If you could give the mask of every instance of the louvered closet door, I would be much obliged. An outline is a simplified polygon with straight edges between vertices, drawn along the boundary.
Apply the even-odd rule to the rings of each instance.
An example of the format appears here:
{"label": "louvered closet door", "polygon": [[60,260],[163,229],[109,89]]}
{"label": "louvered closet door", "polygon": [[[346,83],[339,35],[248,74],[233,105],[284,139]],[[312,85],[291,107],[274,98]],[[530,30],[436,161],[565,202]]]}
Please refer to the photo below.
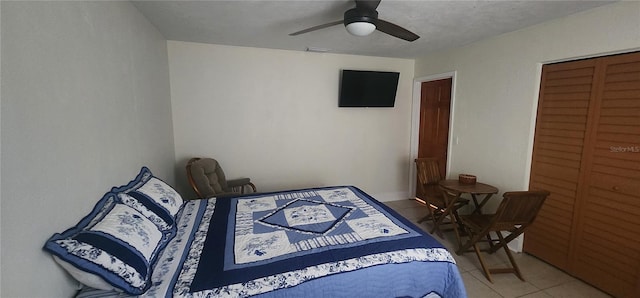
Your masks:
{"label": "louvered closet door", "polygon": [[597,99],[591,124],[593,128],[587,139],[589,147],[585,148],[586,167],[584,177],[584,187],[581,191],[576,213],[573,257],[571,267],[576,276],[618,297],[640,297],[639,271],[640,267],[640,53],[599,58],[599,71],[604,74],[597,87]]}
{"label": "louvered closet door", "polygon": [[591,92],[595,75],[595,61],[587,60],[568,63],[545,65],[543,69],[536,126],[530,183],[530,189],[545,189],[551,192],[533,225],[529,227],[525,235],[524,250],[558,267],[567,270],[568,266],[572,228],[581,167],[590,102],[592,98]]}

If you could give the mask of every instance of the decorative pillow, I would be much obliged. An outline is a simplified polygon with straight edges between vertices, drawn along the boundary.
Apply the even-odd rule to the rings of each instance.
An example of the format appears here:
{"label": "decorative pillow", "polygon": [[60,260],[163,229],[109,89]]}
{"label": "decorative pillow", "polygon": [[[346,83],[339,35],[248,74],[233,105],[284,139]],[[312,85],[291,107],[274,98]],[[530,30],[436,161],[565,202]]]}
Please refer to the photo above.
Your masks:
{"label": "decorative pillow", "polygon": [[91,213],[80,221],[77,225],[60,234],[56,233],[46,242],[44,249],[53,254],[56,261],[80,282],[88,286],[105,290],[118,289],[132,295],[143,294],[150,286],[151,269],[158,255],[175,234],[173,230],[164,231],[139,211],[118,201],[114,194],[108,193],[98,202]]}
{"label": "decorative pillow", "polygon": [[147,167],[143,167],[137,177],[126,185],[121,187],[114,187],[111,191],[117,195],[121,202],[137,210],[142,213],[156,224],[162,230],[167,230],[174,226],[175,216],[177,214],[184,202],[180,195],[170,186],[163,181],[154,176]]}

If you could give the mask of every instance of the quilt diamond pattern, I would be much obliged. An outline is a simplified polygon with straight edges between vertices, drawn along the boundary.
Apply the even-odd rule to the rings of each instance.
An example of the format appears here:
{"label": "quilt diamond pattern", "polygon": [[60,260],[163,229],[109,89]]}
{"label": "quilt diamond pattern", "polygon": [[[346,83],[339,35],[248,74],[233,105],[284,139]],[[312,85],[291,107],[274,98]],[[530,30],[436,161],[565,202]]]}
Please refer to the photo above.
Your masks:
{"label": "quilt diamond pattern", "polygon": [[278,209],[274,212],[259,220],[264,223],[279,227],[313,233],[322,234],[328,231],[332,228],[352,209],[347,207],[316,201],[300,199],[292,202]]}

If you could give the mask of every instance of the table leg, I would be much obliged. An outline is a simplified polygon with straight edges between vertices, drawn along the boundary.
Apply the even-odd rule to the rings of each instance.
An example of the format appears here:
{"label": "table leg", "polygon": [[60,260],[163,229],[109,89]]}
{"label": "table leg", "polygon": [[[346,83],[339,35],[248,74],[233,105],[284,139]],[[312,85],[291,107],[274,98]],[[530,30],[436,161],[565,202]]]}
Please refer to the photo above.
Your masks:
{"label": "table leg", "polygon": [[478,203],[478,200],[476,195],[475,194],[471,194],[472,198],[473,198],[474,204],[476,207],[474,211],[471,213],[476,214],[482,214],[481,208],[487,203],[492,196],[494,194],[490,193],[488,195],[487,193],[480,203]]}

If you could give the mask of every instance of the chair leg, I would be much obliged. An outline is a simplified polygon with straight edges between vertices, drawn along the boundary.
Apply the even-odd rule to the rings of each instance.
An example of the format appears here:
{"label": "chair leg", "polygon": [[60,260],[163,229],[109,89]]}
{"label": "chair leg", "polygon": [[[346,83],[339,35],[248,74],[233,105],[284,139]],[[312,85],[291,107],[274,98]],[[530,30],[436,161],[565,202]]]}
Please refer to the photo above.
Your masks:
{"label": "chair leg", "polygon": [[478,258],[484,273],[485,277],[492,283],[493,283],[490,272],[490,270],[487,266],[481,254],[481,252],[479,248],[477,243],[474,243],[473,246],[476,254]]}
{"label": "chair leg", "polygon": [[[440,226],[445,223],[444,221],[447,216],[449,217],[456,237],[457,242],[460,246],[461,239],[458,227],[461,222],[458,215],[456,206],[451,205],[441,212],[433,208],[429,207],[429,213],[418,221],[419,224],[430,219],[432,220],[433,226],[429,232],[429,233],[433,234],[435,232],[439,237],[444,239],[443,232]],[[447,224],[450,222],[446,222]]]}
{"label": "chair leg", "polygon": [[435,232],[439,237],[444,239],[443,233],[442,232],[440,228],[440,226],[443,222],[446,215],[445,213],[441,213],[436,217],[434,213],[433,222],[433,226],[430,232],[432,234]]}
{"label": "chair leg", "polygon": [[459,230],[458,231],[459,224],[461,221],[459,218],[457,211],[457,209],[452,209],[451,212],[451,220],[454,232],[456,239],[458,245],[461,246],[462,242]]}
{"label": "chair leg", "polygon": [[440,238],[444,237],[441,230],[439,228],[440,223],[441,223],[443,218],[443,214],[437,215],[439,213],[430,206],[428,200],[427,202],[427,206],[429,213],[418,221],[418,223],[421,223],[430,219],[432,220],[433,226],[429,233],[432,234],[435,232]]}
{"label": "chair leg", "polygon": [[500,243],[504,249],[507,255],[512,266],[513,267],[506,271],[515,273],[518,278],[523,281],[525,281],[513,256],[505,241],[505,240],[500,231],[497,231],[498,237],[500,241]]}
{"label": "chair leg", "polygon": [[[510,232],[510,234],[505,238],[504,239],[504,243],[507,243],[511,241],[517,237],[523,232],[526,227],[527,226],[521,226],[521,227]],[[501,248],[503,244],[499,242],[499,243],[495,245],[490,248],[489,253],[493,253],[500,249]]]}
{"label": "chair leg", "polygon": [[[490,232],[488,235],[487,233],[487,240],[489,243],[489,248],[485,251],[489,254],[492,254],[496,252],[501,248],[502,248],[502,242],[498,239],[500,238],[491,238]],[[497,234],[495,235],[501,235],[501,231],[495,231],[493,232]]]}
{"label": "chair leg", "polygon": [[442,212],[441,216],[436,224],[438,227],[443,223],[444,218],[448,216],[453,229],[458,247],[462,246],[462,240],[461,240],[459,227],[465,229],[460,225],[462,221],[461,221],[457,211],[461,207],[458,203],[461,195],[462,194],[457,192],[455,193],[450,193],[441,187],[441,189],[445,203],[446,203],[446,208]]}
{"label": "chair leg", "polygon": [[421,223],[430,219],[434,218],[434,212],[432,208],[428,205],[427,204],[428,214],[419,220],[418,223]]}
{"label": "chair leg", "polygon": [[418,222],[419,224],[426,221],[430,219],[432,217],[429,215],[427,215],[423,217],[419,220],[418,220],[417,224]]}
{"label": "chair leg", "polygon": [[455,212],[454,206],[453,205],[449,205],[444,211],[440,212],[440,213],[438,217],[436,222],[434,219],[434,227],[431,232],[432,233],[435,231],[441,238],[445,238],[444,237],[440,228],[440,227],[443,223],[445,218],[449,216],[455,233],[459,245],[460,241],[459,234],[456,225],[458,224],[457,223],[454,217],[453,212]]}
{"label": "chair leg", "polygon": [[455,252],[459,255],[461,255],[466,251],[472,246],[476,244],[483,236],[488,234],[488,232],[486,231],[477,232],[473,232],[471,228],[467,228],[467,233],[469,234],[469,238],[467,242],[463,244],[458,244],[460,245],[457,251]]}

